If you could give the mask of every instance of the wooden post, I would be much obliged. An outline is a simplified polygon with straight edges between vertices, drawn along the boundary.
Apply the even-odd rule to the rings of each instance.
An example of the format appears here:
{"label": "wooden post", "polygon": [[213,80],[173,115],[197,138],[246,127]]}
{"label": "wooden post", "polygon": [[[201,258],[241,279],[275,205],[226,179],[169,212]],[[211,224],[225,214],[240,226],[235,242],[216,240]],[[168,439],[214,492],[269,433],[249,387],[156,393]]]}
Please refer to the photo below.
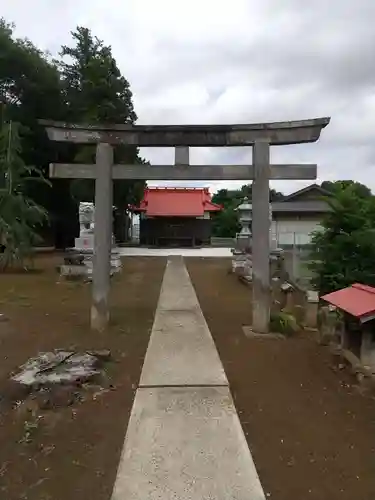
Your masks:
{"label": "wooden post", "polygon": [[110,144],[100,143],[97,145],[96,158],[96,171],[97,173],[95,185],[95,221],[94,244],[93,269],[92,295],[91,318],[91,328],[96,331],[102,332],[107,328],[109,320],[109,306],[108,302],[110,287],[111,255],[112,243],[112,207],[113,187],[112,178],[113,148]]}
{"label": "wooden post", "polygon": [[253,331],[259,333],[267,333],[269,328],[271,297],[270,288],[270,264],[269,260],[270,250],[269,215],[269,190],[270,168],[270,146],[268,142],[254,142],[253,152],[254,180],[252,190],[252,206],[253,212],[252,231],[253,287],[252,291],[253,299]]}

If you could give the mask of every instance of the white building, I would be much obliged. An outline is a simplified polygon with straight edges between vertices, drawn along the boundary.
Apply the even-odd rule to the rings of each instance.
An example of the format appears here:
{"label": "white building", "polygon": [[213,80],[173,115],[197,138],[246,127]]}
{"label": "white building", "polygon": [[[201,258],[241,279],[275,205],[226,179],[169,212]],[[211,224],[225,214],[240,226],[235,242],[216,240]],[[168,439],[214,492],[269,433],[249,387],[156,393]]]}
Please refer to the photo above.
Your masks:
{"label": "white building", "polygon": [[311,233],[317,229],[319,229],[322,218],[330,209],[328,204],[324,199],[325,196],[330,196],[329,192],[323,189],[316,183],[305,188],[286,196],[280,201],[272,203],[272,215],[273,219],[272,226],[272,231],[276,238],[280,246],[289,245],[307,245],[311,240]]}

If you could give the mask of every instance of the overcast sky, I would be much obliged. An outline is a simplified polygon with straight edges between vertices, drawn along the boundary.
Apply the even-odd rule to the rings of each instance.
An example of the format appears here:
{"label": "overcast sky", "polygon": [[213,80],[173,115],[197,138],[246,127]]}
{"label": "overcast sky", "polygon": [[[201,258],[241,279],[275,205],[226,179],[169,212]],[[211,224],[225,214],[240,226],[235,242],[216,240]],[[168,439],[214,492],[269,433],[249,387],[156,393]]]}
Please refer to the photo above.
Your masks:
{"label": "overcast sky", "polygon": [[[2,0],[0,15],[15,23],[17,36],[28,37],[40,48],[56,55],[61,45],[70,43],[70,33],[78,24],[87,27],[112,48],[119,67],[130,83],[140,124],[204,123],[220,124],[303,119],[331,115],[331,124],[323,131],[319,143],[305,145],[271,148],[271,161],[279,163],[318,163],[318,180],[353,179],[368,184],[375,192],[375,0],[171,0]],[[191,149],[191,163],[251,163],[251,152],[248,148]],[[173,149],[154,149],[141,151],[152,163],[173,163]],[[272,186],[287,193],[306,185],[306,181],[287,182],[277,181]],[[224,182],[210,184],[211,188],[233,187],[237,184]]]}

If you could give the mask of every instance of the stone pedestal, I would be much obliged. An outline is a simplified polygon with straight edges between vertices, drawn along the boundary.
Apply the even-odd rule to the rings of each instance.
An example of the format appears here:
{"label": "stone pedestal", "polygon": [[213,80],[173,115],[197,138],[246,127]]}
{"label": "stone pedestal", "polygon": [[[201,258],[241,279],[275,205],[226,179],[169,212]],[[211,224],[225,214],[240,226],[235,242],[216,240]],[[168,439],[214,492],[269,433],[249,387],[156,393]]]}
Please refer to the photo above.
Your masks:
{"label": "stone pedestal", "polygon": [[[75,239],[75,248],[72,250],[84,256],[83,262],[87,269],[87,273],[90,278],[92,274],[93,265],[94,245],[94,234],[90,232],[81,233],[80,237]],[[114,239],[112,235],[111,267],[111,275],[117,272],[121,271],[121,261],[119,252],[116,249],[114,245]]]}
{"label": "stone pedestal", "polygon": [[287,288],[285,286],[285,305],[283,305],[282,310],[283,310],[289,313],[293,313],[294,311],[294,306],[293,291],[294,291],[292,286],[291,286]]}
{"label": "stone pedestal", "polygon": [[372,373],[375,373],[375,337],[373,331],[369,330],[364,327],[363,331],[360,352],[360,360],[363,365],[371,370]]}
{"label": "stone pedestal", "polygon": [[251,234],[248,235],[239,233],[236,237],[235,245],[235,249],[239,252],[246,253],[251,253],[252,247],[252,238]]}
{"label": "stone pedestal", "polygon": [[318,324],[318,311],[319,297],[317,292],[309,290],[307,293],[307,299],[305,317],[305,325],[310,328],[317,328]]}
{"label": "stone pedestal", "polygon": [[[93,268],[94,242],[95,214],[95,206],[91,203],[80,203],[80,227],[81,225],[80,237],[75,239],[75,246],[74,250],[84,255],[84,263],[87,269],[88,274],[91,278]],[[121,270],[121,261],[119,253],[115,247],[115,240],[112,233],[111,268],[111,275]]]}
{"label": "stone pedestal", "polygon": [[[233,272],[242,277],[245,277],[248,281],[252,281],[252,270],[253,266],[252,261],[252,254],[238,249],[233,250],[232,269]],[[278,249],[274,249],[270,254],[270,276],[272,277],[277,276],[282,279],[284,279],[282,268],[282,250]]]}
{"label": "stone pedestal", "polygon": [[232,272],[236,273],[237,274],[242,270],[244,266],[244,262],[246,259],[246,254],[240,251],[235,250],[231,253],[233,253],[232,264]]}
{"label": "stone pedestal", "polygon": [[252,262],[250,254],[241,253],[234,256],[232,260],[232,271],[239,276],[246,279],[246,280],[251,281],[252,279]]}
{"label": "stone pedestal", "polygon": [[[328,345],[332,342],[334,342],[337,336],[338,324],[338,319],[337,314],[335,310],[331,310],[331,306],[324,306],[318,309],[316,317],[317,317],[316,323],[319,331],[319,340],[320,344],[324,345]],[[347,348],[344,346],[346,337],[345,336],[345,328],[341,337],[341,348]],[[314,302],[306,305],[308,310],[309,305],[315,306]],[[307,327],[307,318],[305,315],[305,322]],[[313,312],[315,309],[313,307]]]}
{"label": "stone pedestal", "polygon": [[[80,203],[79,211],[80,229],[80,236],[75,239],[75,248],[69,249],[63,266],[60,269],[61,274],[65,276],[82,276],[91,279],[93,270],[94,242],[94,232],[95,222],[94,205],[91,203]],[[111,276],[121,270],[121,261],[119,251],[116,249],[114,236],[112,234],[111,269]],[[78,266],[77,263],[68,262],[73,256],[82,257],[82,261]]]}
{"label": "stone pedestal", "polygon": [[[236,239],[235,247],[232,251],[233,255],[232,264],[232,271],[244,278],[245,277],[248,281],[252,281],[252,205],[247,198],[244,198],[242,204],[238,206],[237,210],[239,213],[239,222],[241,226],[241,231],[237,234]],[[269,230],[270,244],[270,275],[271,277],[278,273],[280,270],[282,254],[282,250],[277,247],[277,241],[272,232],[272,210],[270,206],[269,222],[270,226]]]}

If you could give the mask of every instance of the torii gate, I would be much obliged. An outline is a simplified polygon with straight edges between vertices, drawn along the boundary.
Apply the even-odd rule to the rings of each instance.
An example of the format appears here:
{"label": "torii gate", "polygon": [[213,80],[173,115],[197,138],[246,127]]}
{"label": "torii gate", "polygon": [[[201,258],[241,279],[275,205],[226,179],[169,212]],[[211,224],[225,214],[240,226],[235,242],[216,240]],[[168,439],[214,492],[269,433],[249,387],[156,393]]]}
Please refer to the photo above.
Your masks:
{"label": "torii gate", "polygon": [[[110,266],[112,219],[112,181],[116,179],[161,180],[234,180],[253,181],[252,197],[253,213],[253,330],[262,333],[268,332],[271,306],[269,259],[270,248],[269,233],[269,181],[277,179],[291,180],[304,179],[316,179],[318,167],[314,164],[270,164],[270,146],[317,142],[320,136],[321,130],[329,124],[331,118],[320,118],[308,120],[239,125],[82,125],[42,120],[39,122],[46,127],[49,138],[54,141],[97,144],[96,164],[50,164],[50,178],[95,178],[95,226],[91,320],[92,329],[101,331],[106,329],[109,319],[108,297],[110,286]],[[225,147],[230,146],[253,146],[253,165],[189,165],[189,147]],[[142,147],[175,147],[175,165],[113,165],[113,146],[118,144]]]}

